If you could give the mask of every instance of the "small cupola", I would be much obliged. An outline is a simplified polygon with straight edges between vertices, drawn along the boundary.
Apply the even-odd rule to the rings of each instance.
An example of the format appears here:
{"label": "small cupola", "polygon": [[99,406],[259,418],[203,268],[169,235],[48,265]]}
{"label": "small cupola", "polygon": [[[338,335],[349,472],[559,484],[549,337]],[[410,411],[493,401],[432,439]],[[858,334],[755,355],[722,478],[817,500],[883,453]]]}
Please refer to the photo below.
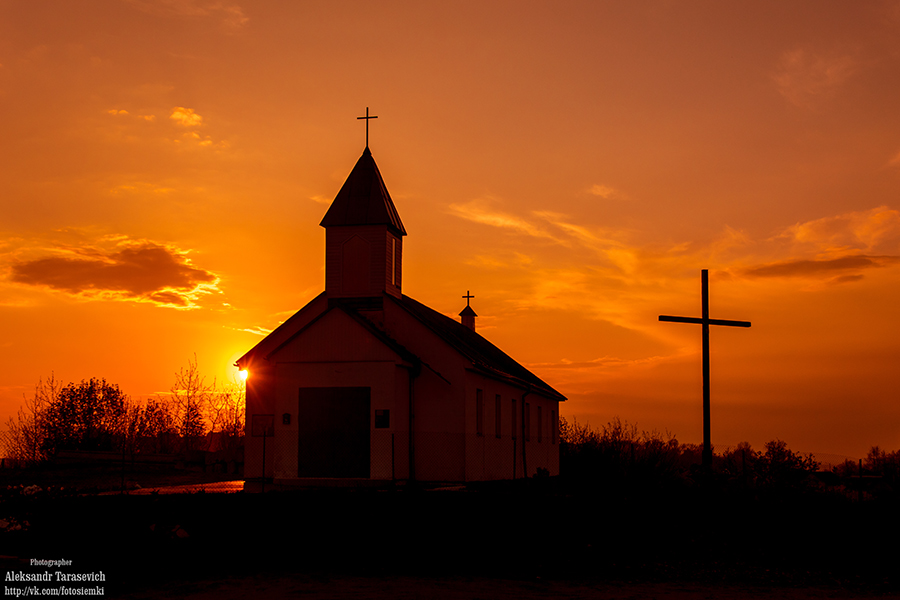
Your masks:
{"label": "small cupola", "polygon": [[470,300],[475,297],[467,290],[467,294],[463,296],[467,301],[467,306],[458,314],[461,318],[461,324],[474,332],[475,330],[475,318],[477,315],[470,305]]}

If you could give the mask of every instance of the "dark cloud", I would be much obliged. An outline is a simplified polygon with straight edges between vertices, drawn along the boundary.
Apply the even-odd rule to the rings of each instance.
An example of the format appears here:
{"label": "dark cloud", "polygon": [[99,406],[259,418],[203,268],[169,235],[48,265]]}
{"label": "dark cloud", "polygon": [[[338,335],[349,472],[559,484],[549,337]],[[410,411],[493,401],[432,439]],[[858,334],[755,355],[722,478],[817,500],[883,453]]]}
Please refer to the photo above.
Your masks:
{"label": "dark cloud", "polygon": [[[900,257],[890,256],[877,256],[855,255],[826,260],[800,260],[772,263],[751,268],[745,270],[744,274],[751,277],[815,277],[832,276],[841,271],[858,271],[863,269],[883,267],[897,262]],[[840,278],[848,281],[862,276],[847,275]]]}
{"label": "dark cloud", "polygon": [[75,256],[58,256],[13,263],[11,281],[28,285],[43,286],[72,294],[85,295],[95,294],[105,297],[147,301],[179,307],[191,307],[197,293],[214,285],[218,279],[212,272],[192,266],[184,255],[176,249],[150,242],[129,243],[113,251],[92,249],[76,250]]}
{"label": "dark cloud", "polygon": [[854,274],[852,275],[846,275],[840,276],[832,280],[831,279],[831,283],[837,284],[853,282],[858,281],[864,278],[862,274]]}

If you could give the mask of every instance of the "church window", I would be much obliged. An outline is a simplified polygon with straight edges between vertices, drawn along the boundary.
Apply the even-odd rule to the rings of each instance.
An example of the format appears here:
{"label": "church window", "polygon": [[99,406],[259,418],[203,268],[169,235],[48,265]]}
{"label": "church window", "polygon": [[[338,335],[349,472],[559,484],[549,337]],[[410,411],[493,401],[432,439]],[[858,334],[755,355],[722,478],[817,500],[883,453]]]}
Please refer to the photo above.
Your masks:
{"label": "church window", "polygon": [[558,444],[558,435],[559,425],[556,411],[551,411],[550,428],[551,444]]}
{"label": "church window", "polygon": [[391,284],[396,286],[396,238],[391,237]]}
{"label": "church window", "polygon": [[376,429],[383,429],[390,428],[390,409],[376,409],[375,412],[375,420],[374,425]]}
{"label": "church window", "polygon": [[501,427],[502,423],[501,418],[501,410],[502,398],[500,394],[495,395],[495,438],[501,438]]}
{"label": "church window", "polygon": [[511,425],[512,439],[516,440],[517,436],[517,415],[516,406],[517,404],[516,399],[511,399]]}

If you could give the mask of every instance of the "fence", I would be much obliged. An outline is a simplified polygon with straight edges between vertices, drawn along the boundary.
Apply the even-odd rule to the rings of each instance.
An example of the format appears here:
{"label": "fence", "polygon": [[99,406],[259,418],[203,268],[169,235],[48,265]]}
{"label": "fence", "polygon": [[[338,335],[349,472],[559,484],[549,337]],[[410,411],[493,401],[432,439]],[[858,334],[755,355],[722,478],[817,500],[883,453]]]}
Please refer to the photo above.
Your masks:
{"label": "fence", "polygon": [[435,431],[416,432],[411,440],[408,433],[374,429],[352,437],[339,432],[320,432],[313,435],[291,435],[288,431],[278,437],[258,436],[246,439],[246,475],[249,480],[279,483],[306,483],[321,479],[367,480],[371,483],[414,480],[420,482],[458,482],[518,479],[539,474],[556,475],[559,471],[559,443],[555,436],[532,436],[526,440],[506,436],[467,434]]}
{"label": "fence", "polygon": [[177,454],[138,453],[134,454],[102,451],[63,451],[56,454],[52,460],[36,465],[28,465],[4,459],[0,473],[0,487],[13,494],[29,490],[30,494],[44,493],[55,494],[137,494],[236,491],[243,489],[243,452],[214,452],[196,451]]}

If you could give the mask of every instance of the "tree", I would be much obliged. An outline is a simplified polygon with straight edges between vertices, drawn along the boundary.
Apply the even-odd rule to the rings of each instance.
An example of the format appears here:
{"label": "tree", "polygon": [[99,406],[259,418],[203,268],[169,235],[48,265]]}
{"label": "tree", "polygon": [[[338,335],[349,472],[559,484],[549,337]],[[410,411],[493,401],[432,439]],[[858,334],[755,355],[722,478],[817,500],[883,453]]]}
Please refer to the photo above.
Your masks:
{"label": "tree", "polygon": [[56,402],[57,397],[62,389],[62,383],[52,375],[46,380],[38,380],[33,397],[24,397],[24,405],[20,407],[15,418],[10,417],[7,422],[7,429],[2,436],[2,444],[6,457],[20,461],[25,464],[36,464],[48,458],[44,445],[45,432],[44,427],[44,414],[48,406]]}
{"label": "tree", "polygon": [[212,432],[222,434],[222,443],[223,449],[234,450],[241,442],[244,432],[246,399],[245,394],[245,387],[243,382],[234,381],[230,384],[214,391],[210,398],[209,411],[210,426]]}
{"label": "tree", "polygon": [[137,453],[145,451],[166,453],[173,452],[176,448],[171,439],[176,436],[175,422],[169,402],[160,398],[149,398],[144,405],[129,403],[126,407],[125,423],[122,431],[124,450],[131,453]]}
{"label": "tree", "polygon": [[211,385],[206,384],[205,377],[200,374],[195,353],[193,361],[189,360],[187,368],[182,367],[175,375],[175,383],[170,391],[174,406],[175,428],[182,438],[184,450],[194,450],[198,446],[199,438],[206,433],[206,418],[211,399],[214,395],[215,389],[215,379]]}
{"label": "tree", "polygon": [[783,440],[773,440],[765,444],[765,451],[756,457],[756,470],[758,478],[761,484],[776,487],[789,487],[801,483],[817,470],[819,465],[812,455],[803,456],[790,450]]}
{"label": "tree", "polygon": [[116,445],[116,437],[122,433],[126,411],[127,398],[117,385],[108,383],[103,379],[91,378],[78,384],[70,383],[62,388],[42,412],[41,425],[44,437],[42,447],[47,454],[51,455],[60,450],[112,450]]}

